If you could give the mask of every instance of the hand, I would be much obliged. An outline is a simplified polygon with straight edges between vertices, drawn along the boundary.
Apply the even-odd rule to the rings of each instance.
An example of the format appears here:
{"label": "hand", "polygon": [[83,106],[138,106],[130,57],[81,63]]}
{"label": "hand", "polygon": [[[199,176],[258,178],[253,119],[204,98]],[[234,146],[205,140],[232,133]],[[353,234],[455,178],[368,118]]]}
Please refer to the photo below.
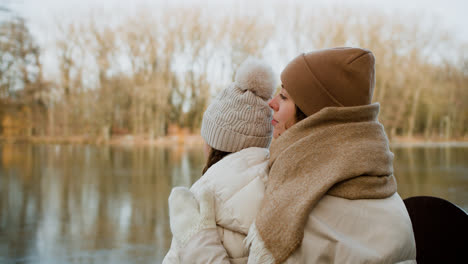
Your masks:
{"label": "hand", "polygon": [[201,190],[200,197],[196,197],[188,188],[182,187],[175,187],[171,192],[169,199],[169,205],[170,227],[178,248],[184,248],[188,241],[196,234],[205,229],[216,228],[214,204],[214,198],[212,193],[207,189]]}

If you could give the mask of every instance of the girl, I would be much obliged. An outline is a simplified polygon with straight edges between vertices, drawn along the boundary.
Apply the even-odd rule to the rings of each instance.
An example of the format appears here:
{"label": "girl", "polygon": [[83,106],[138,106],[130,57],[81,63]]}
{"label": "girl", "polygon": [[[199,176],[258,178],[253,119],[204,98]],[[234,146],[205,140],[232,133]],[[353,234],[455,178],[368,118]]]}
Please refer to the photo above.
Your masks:
{"label": "girl", "polygon": [[[268,148],[271,141],[272,129],[272,112],[268,105],[275,87],[275,77],[271,68],[260,61],[253,59],[248,59],[239,68],[236,74],[234,82],[217,96],[204,113],[201,130],[201,134],[205,141],[208,157],[206,165],[203,171],[203,176],[191,187],[191,191],[197,195],[206,187],[215,194],[215,200],[217,232],[227,252],[228,258],[232,263],[242,263],[247,261],[248,251],[244,250],[243,242],[263,198],[264,188],[264,182],[267,176],[267,168],[269,153]],[[162,263],[179,263],[178,255],[183,242],[173,240],[170,250]],[[187,231],[183,236],[189,236],[191,232]],[[188,226],[192,219],[188,218]]]}

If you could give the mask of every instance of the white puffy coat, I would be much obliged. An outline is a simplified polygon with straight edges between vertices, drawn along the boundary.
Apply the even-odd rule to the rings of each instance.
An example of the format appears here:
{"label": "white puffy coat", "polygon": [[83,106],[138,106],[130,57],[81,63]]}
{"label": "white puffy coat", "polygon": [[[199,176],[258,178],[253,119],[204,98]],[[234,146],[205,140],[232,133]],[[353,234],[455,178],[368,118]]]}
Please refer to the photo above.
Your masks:
{"label": "white puffy coat", "polygon": [[[202,186],[207,187],[214,193],[215,199],[215,208],[217,228],[223,245],[227,252],[231,263],[247,263],[248,252],[244,247],[243,241],[247,234],[251,225],[254,221],[264,195],[265,185],[269,155],[268,149],[263,148],[251,147],[229,155],[225,157],[210,168],[190,189],[196,196],[200,190]],[[173,242],[171,248],[163,261],[163,264],[171,264],[180,263],[179,256],[181,252],[177,252]]]}
{"label": "white puffy coat", "polygon": [[[396,194],[384,199],[369,199],[351,200],[325,195],[311,212],[305,228],[302,244],[284,263],[416,263],[416,247],[410,218],[400,195]],[[196,194],[202,185],[207,186],[215,193],[216,220],[221,240],[226,250],[217,246],[218,241],[209,230],[198,234],[179,252],[172,247],[164,260],[163,264],[182,263],[209,263],[213,259],[222,259],[226,251],[231,263],[247,263],[249,253],[244,247],[243,241],[259,209],[264,194],[269,153],[267,149],[251,148],[229,155],[211,167],[200,180],[193,185],[191,189]],[[250,254],[264,254],[265,248],[250,249]],[[254,230],[253,239],[261,239]],[[249,264],[260,262],[250,259]],[[274,263],[267,260],[265,263]]]}

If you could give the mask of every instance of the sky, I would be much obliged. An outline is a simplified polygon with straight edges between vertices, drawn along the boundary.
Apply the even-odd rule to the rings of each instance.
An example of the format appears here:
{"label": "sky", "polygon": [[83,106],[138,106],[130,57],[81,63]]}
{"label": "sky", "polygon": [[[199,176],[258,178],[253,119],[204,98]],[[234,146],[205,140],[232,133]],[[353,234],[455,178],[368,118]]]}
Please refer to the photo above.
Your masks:
{"label": "sky", "polygon": [[[188,6],[192,5],[204,6],[218,10],[223,10],[229,12],[230,8],[234,6],[246,12],[250,12],[250,4],[255,3],[260,8],[268,6],[275,2],[285,2],[277,0],[251,0],[247,1],[243,0],[0,0],[0,4],[5,3],[28,19],[31,25],[42,26],[56,16],[74,17],[78,17],[94,9],[99,8],[114,10],[122,14],[130,14],[137,8],[142,5],[156,8],[162,5]],[[468,0],[296,0],[287,2],[294,2],[306,5],[314,5],[321,6],[345,4],[365,8],[371,7],[390,12],[397,12],[434,15],[446,28],[453,32],[462,41],[468,42],[468,20],[465,13],[468,9]]]}
{"label": "sky", "polygon": [[[131,16],[143,7],[150,11],[168,7],[180,7],[201,6],[213,11],[213,15],[224,13],[237,12],[257,16],[266,16],[269,12],[262,12],[276,3],[280,3],[284,5],[285,1],[277,0],[0,0],[0,7],[6,6],[26,19],[32,33],[42,47],[53,47],[55,39],[49,28],[54,28],[54,23],[70,20],[85,20],[89,14],[97,10],[112,15],[118,19],[122,16]],[[426,15],[425,19],[429,20],[428,26],[435,18],[439,25],[449,31],[455,39],[468,45],[468,20],[465,15],[468,8],[468,0],[293,0],[286,3],[316,7],[331,6],[350,6],[365,9],[376,9],[381,12],[392,14],[415,15]]]}

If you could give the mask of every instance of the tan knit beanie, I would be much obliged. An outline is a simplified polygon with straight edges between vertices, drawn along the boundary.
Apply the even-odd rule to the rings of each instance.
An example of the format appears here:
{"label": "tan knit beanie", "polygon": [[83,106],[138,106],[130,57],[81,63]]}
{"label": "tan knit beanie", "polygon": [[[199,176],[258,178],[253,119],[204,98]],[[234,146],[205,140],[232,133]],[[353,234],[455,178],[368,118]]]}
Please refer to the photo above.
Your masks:
{"label": "tan knit beanie", "polygon": [[250,147],[259,147],[268,148],[271,141],[272,131],[272,111],[268,105],[268,100],[271,99],[275,86],[276,79],[271,68],[260,61],[249,57],[237,70],[234,82],[222,91],[210,104],[204,114],[202,122],[201,134],[210,147],[215,149],[228,152],[235,152]]}
{"label": "tan knit beanie", "polygon": [[371,103],[375,82],[375,58],[371,51],[364,49],[356,48],[340,47],[338,48],[324,49],[299,55],[288,64],[281,74],[281,80],[283,85],[297,105],[307,116],[309,116],[328,106],[351,106],[366,105]]}

